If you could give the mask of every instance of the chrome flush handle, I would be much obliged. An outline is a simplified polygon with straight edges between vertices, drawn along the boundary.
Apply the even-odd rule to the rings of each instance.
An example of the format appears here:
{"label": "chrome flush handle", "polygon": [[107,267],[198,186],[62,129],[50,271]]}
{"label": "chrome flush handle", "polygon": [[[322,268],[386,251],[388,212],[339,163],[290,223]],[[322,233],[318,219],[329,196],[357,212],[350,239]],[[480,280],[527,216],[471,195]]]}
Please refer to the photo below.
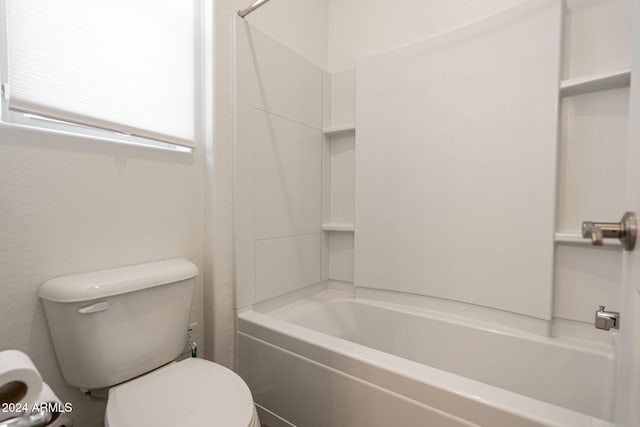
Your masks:
{"label": "chrome flush handle", "polygon": [[618,238],[622,244],[625,250],[629,251],[634,250],[637,236],[637,219],[635,213],[626,211],[619,223],[601,223],[589,221],[582,222],[582,237],[591,239],[593,246],[602,246],[605,238]]}

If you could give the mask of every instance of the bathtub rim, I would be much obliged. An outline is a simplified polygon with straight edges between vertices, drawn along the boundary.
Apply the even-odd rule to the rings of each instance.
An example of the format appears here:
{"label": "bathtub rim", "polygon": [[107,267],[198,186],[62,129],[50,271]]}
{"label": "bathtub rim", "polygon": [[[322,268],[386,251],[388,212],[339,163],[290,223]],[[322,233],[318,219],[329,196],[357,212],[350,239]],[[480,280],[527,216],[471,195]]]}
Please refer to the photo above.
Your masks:
{"label": "bathtub rim", "polygon": [[[303,302],[306,298],[265,312],[261,312],[248,308],[238,313],[237,332],[352,376],[361,379],[445,412],[451,412],[419,398],[412,397],[408,390],[417,383],[430,388],[435,394],[440,391],[449,396],[455,396],[461,402],[467,399],[471,407],[484,407],[484,410],[497,410],[509,416],[521,417],[532,422],[555,427],[567,426],[574,427],[615,427],[611,422],[597,418],[575,411],[451,373],[305,327],[273,316],[276,312]],[[401,379],[402,385],[391,385],[380,380],[384,375],[380,376],[379,372],[397,376]],[[534,334],[524,334],[518,333],[517,336],[527,339],[541,339]],[[363,366],[349,366],[344,360],[352,360]],[[340,298],[346,300],[355,300],[347,294],[339,293]],[[363,377],[362,372],[370,371],[368,377]],[[337,358],[329,357],[331,353],[338,354]],[[369,304],[380,306],[379,302],[369,302]],[[309,295],[316,296],[327,291]]]}
{"label": "bathtub rim", "polygon": [[590,349],[596,352],[605,354],[609,357],[615,358],[618,336],[617,330],[606,333],[596,329],[591,325],[558,317],[545,320],[488,307],[479,306],[462,302],[421,295],[358,286],[353,283],[328,279],[269,299],[235,308],[237,314],[250,310],[265,314],[269,314],[287,308],[324,293],[340,294],[344,297],[402,309],[417,310],[429,315],[447,316],[475,324],[485,324],[488,329],[520,334],[527,336],[533,335],[545,339],[552,338],[559,342],[564,342],[582,349]]}
{"label": "bathtub rim", "polygon": [[546,335],[509,326],[485,319],[478,319],[465,314],[444,312],[435,308],[430,308],[417,305],[407,305],[394,301],[386,301],[361,297],[341,289],[324,288],[311,290],[304,295],[295,299],[276,300],[266,305],[258,304],[252,308],[248,307],[238,313],[252,311],[278,318],[280,314],[297,306],[306,304],[311,301],[349,302],[420,317],[449,323],[479,331],[495,333],[513,338],[529,340],[548,345],[580,350],[595,355],[605,357],[613,361],[615,357],[615,339],[611,340],[609,344],[580,339],[574,337]]}

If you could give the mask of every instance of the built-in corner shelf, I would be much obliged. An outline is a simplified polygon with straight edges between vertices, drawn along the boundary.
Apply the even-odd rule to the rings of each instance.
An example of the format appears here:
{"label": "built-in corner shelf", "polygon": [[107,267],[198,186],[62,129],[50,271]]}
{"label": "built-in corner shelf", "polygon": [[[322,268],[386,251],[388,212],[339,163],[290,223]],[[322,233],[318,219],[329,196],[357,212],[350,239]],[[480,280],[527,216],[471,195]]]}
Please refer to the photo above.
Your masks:
{"label": "built-in corner shelf", "polygon": [[327,136],[330,136],[343,133],[351,132],[355,132],[355,124],[345,124],[347,125],[336,126],[327,128],[323,128],[322,133]]}
{"label": "built-in corner shelf", "polygon": [[560,96],[570,96],[599,91],[626,87],[630,86],[631,70],[620,70],[622,71],[596,74],[561,81],[560,88]]}
{"label": "built-in corner shelf", "polygon": [[352,223],[328,223],[326,224],[322,224],[322,230],[325,231],[333,231],[350,232],[354,232],[356,226]]}
{"label": "built-in corner shelf", "polygon": [[[591,240],[583,238],[581,234],[577,232],[556,232],[554,238],[555,242],[558,244],[566,244],[573,245],[586,246],[591,247],[592,245]],[[622,249],[622,245],[619,241],[611,239],[607,239],[603,241],[603,246],[618,248]]]}

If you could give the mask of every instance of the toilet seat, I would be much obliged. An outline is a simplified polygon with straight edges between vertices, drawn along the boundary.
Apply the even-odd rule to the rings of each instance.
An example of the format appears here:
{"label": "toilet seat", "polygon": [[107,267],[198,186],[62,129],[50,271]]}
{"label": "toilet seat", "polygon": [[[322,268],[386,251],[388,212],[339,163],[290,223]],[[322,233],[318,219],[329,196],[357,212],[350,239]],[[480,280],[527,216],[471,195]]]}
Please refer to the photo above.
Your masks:
{"label": "toilet seat", "polygon": [[248,387],[236,373],[220,365],[200,359],[190,358],[162,368],[110,389],[105,418],[105,427],[138,427],[143,426],[166,427],[193,426],[220,427],[252,427],[258,424],[252,397]]}

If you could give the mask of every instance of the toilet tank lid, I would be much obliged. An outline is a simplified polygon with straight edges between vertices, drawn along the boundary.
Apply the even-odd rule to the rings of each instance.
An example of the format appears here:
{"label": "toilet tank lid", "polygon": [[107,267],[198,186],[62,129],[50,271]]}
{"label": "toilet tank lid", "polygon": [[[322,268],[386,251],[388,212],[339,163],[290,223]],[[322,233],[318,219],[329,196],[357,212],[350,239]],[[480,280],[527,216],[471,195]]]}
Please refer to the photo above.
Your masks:
{"label": "toilet tank lid", "polygon": [[39,296],[48,301],[67,303],[88,301],[127,293],[190,279],[198,275],[198,269],[194,263],[182,258],[166,260],[148,263],[60,277],[48,280],[40,287]]}

